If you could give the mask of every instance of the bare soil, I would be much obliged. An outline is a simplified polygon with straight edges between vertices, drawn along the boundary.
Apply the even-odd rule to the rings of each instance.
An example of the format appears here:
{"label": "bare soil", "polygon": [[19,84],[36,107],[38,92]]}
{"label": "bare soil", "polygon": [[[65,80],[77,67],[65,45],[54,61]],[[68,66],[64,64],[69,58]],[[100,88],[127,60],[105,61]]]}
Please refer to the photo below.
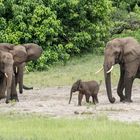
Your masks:
{"label": "bare soil", "polygon": [[89,104],[88,105],[85,101],[85,97],[84,99],[83,97],[82,106],[77,106],[77,102],[78,94],[77,92],[73,94],[73,98],[72,99],[71,104],[68,104],[69,98],[70,89],[71,87],[70,86],[58,87],[51,87],[43,89],[36,89],[38,88],[29,91],[25,90],[23,94],[19,94],[19,102],[15,103],[16,102],[12,102],[8,104],[5,104],[5,99],[1,100],[0,103],[0,113],[10,113],[14,112],[19,113],[32,113],[49,116],[58,117],[84,117],[88,116],[107,115],[109,119],[124,121],[132,122],[130,121],[135,121],[140,122],[140,90],[139,86],[133,86],[133,92],[132,97],[133,103],[121,103],[118,96],[116,92],[116,87],[114,87],[113,91],[113,95],[116,99],[116,102],[113,104],[109,103],[108,99],[106,95],[105,87],[103,84],[100,89],[100,91],[98,95],[99,103],[95,105],[91,103]]}

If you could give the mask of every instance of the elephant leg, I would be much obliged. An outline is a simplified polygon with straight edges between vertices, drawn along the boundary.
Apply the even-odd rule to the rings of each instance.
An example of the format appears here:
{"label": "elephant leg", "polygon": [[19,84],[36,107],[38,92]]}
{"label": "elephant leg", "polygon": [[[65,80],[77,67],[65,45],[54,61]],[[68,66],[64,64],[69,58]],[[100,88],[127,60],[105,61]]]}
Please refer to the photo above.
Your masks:
{"label": "elephant leg", "polygon": [[7,90],[6,103],[9,103],[11,97],[9,96],[11,96],[11,92],[12,80],[12,73],[10,73],[6,72],[6,73],[8,76],[6,79],[6,84]]}
{"label": "elephant leg", "polygon": [[18,72],[17,74],[18,69],[15,65],[13,68],[15,76],[15,83],[16,87],[18,83]]}
{"label": "elephant leg", "polygon": [[99,103],[97,95],[98,94],[94,95],[94,100],[95,98],[96,103]]}
{"label": "elephant leg", "polygon": [[0,100],[6,97],[5,95],[6,87],[6,80],[3,80],[3,83],[0,84]]}
{"label": "elephant leg", "polygon": [[95,96],[92,96],[93,105],[94,104],[96,104]]}
{"label": "elephant leg", "polygon": [[123,96],[124,84],[124,77],[125,73],[124,66],[120,65],[120,77],[117,89],[118,96],[120,97],[120,101],[122,102],[125,98],[124,94]]}
{"label": "elephant leg", "polygon": [[6,78],[4,77],[4,73],[1,73],[0,71],[0,99],[1,99],[5,98],[6,84]]}
{"label": "elephant leg", "polygon": [[18,101],[19,101],[18,98],[17,91],[16,90],[15,79],[15,75],[13,73],[12,82],[11,95],[11,100],[15,99],[13,100]]}
{"label": "elephant leg", "polygon": [[89,103],[89,101],[90,95],[85,94],[86,102]]}
{"label": "elephant leg", "polygon": [[22,95],[23,91],[23,74],[25,63],[21,64],[18,68],[18,75],[19,89],[19,93],[21,93]]}
{"label": "elephant leg", "polygon": [[81,106],[81,102],[83,97],[83,94],[79,93],[78,96],[78,105]]}
{"label": "elephant leg", "polygon": [[132,102],[131,98],[132,88],[133,83],[134,79],[132,78],[126,78],[125,81],[125,98],[124,102]]}
{"label": "elephant leg", "polygon": [[139,65],[139,61],[134,61],[130,63],[128,63],[126,64],[125,69],[125,76],[124,80],[125,94],[125,98],[124,102],[132,102],[131,98],[132,88],[133,82],[138,70]]}

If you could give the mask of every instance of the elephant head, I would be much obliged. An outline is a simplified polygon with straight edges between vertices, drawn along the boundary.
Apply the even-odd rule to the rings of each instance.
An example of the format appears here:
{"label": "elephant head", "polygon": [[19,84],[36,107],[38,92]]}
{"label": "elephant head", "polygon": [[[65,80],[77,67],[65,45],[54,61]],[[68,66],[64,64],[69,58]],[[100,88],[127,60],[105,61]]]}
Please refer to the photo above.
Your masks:
{"label": "elephant head", "polygon": [[132,37],[128,37],[124,38],[117,38],[112,40],[107,43],[104,53],[104,72],[106,88],[109,101],[112,103],[116,102],[114,97],[112,97],[111,82],[111,70],[113,69],[113,65],[117,64],[124,65],[131,62],[136,60],[136,59],[140,58],[140,47],[139,43],[133,38]]}
{"label": "elephant head", "polygon": [[20,45],[16,45],[8,43],[0,43],[0,50],[7,52],[9,52],[13,55],[14,63],[15,64],[17,64],[30,61],[33,60],[37,60],[41,55],[43,51],[41,47],[38,45],[33,43],[29,43]]}
{"label": "elephant head", "polygon": [[25,47],[27,54],[27,58],[26,62],[33,60],[37,60],[41,55],[43,51],[41,47],[39,45],[32,43],[26,43],[28,44],[23,44],[24,48]]}
{"label": "elephant head", "polygon": [[22,63],[26,61],[27,59],[27,53],[25,47],[21,45],[15,45],[8,43],[0,43],[0,50],[11,53],[13,55],[14,65],[17,65]]}
{"label": "elephant head", "polygon": [[72,97],[72,93],[80,90],[81,80],[77,80],[72,86],[70,93],[70,95],[69,104],[70,104]]}

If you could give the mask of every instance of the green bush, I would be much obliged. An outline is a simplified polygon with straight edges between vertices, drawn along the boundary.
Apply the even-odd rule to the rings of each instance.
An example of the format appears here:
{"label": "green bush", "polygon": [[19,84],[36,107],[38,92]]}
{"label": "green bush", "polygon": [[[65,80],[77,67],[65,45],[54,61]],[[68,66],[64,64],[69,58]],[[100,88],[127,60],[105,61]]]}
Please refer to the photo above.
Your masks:
{"label": "green bush", "polygon": [[107,0],[80,0],[57,0],[57,1],[53,7],[57,12],[58,18],[61,20],[66,41],[71,43],[73,47],[71,49],[70,54],[80,53],[93,50],[96,47],[103,47],[108,37],[109,33],[108,31],[111,24],[109,17],[109,16],[111,12],[111,3]]}
{"label": "green bush", "polygon": [[47,68],[55,62],[61,61],[65,64],[70,57],[82,53],[93,51],[97,48],[104,47],[107,40],[109,36],[109,29],[112,24],[110,20],[110,16],[112,8],[111,9],[111,4],[109,0],[66,0],[30,0],[0,0],[0,42],[7,42],[17,44],[32,42],[36,43],[43,47],[44,52],[39,60],[28,65],[30,70],[35,69],[42,70]]}
{"label": "green bush", "polygon": [[[129,1],[127,0],[123,0],[125,1],[120,0],[120,4],[119,2],[116,7],[116,5],[113,6],[115,6],[114,11],[112,15],[112,18],[114,22],[114,27],[112,29],[112,38],[121,37],[126,37],[130,36],[135,37],[140,43],[140,2],[136,0]],[[113,0],[114,2],[116,1],[114,0]]]}
{"label": "green bush", "polygon": [[112,17],[111,17],[114,23],[113,29],[112,27],[110,30],[112,35],[116,34],[120,34],[124,32],[126,32],[126,30],[129,30],[134,31],[140,28],[140,2],[136,0],[112,0],[113,4],[113,9],[114,9],[112,13]]}

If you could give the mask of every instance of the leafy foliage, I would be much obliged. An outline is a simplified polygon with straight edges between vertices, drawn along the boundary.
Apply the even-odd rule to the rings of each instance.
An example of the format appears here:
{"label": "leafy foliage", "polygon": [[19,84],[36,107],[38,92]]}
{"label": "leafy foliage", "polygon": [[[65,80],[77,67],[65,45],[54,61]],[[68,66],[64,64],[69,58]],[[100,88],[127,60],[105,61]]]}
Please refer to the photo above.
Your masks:
{"label": "leafy foliage", "polygon": [[108,31],[110,26],[110,22],[111,4],[109,0],[64,0],[4,0],[0,0],[0,42],[7,42],[16,44],[20,44],[29,42],[33,42],[38,44],[44,48],[44,52],[41,58],[36,62],[29,64],[30,68],[31,69],[35,68],[40,70],[48,68],[49,65],[55,62],[60,61],[64,63],[68,60],[70,56],[75,55],[81,53],[92,51],[97,47],[103,47],[109,35]]}
{"label": "leafy foliage", "polygon": [[17,44],[19,44],[31,42],[36,43],[43,47],[44,52],[40,59],[37,61],[29,64],[29,70],[37,69],[38,70],[48,69],[50,65],[56,62],[61,61],[65,64],[71,56],[80,54],[88,52],[97,52],[101,53],[106,43],[110,37],[114,37],[118,34],[122,33],[122,36],[131,35],[135,36],[139,39],[140,38],[137,31],[140,27],[140,2],[137,0],[0,0],[0,42],[7,42]]}
{"label": "leafy foliage", "polygon": [[114,11],[112,14],[112,20],[114,21],[114,25],[112,29],[111,28],[111,33],[112,35],[116,34],[120,34],[122,33],[124,34],[128,29],[128,33],[130,30],[135,32],[136,30],[140,28],[140,1],[136,0],[111,0],[113,1],[113,5]]}

